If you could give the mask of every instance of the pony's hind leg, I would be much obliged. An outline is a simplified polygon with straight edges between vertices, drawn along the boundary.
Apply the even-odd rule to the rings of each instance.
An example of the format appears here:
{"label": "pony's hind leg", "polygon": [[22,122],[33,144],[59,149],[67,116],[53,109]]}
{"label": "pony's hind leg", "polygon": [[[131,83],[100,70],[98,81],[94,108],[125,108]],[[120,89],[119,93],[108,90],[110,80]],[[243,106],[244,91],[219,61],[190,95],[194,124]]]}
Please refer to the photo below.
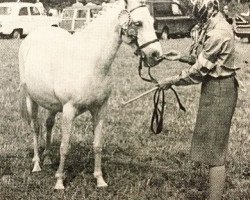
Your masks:
{"label": "pony's hind leg", "polygon": [[93,117],[94,133],[94,140],[93,145],[95,157],[94,176],[97,180],[97,187],[104,187],[108,186],[106,182],[104,181],[101,166],[102,148],[102,142],[103,144],[102,135],[102,129],[104,120],[103,120],[105,112],[106,112],[106,102],[101,108],[97,109],[95,109],[91,112]]}
{"label": "pony's hind leg", "polygon": [[51,135],[52,131],[55,121],[55,117],[57,113],[57,112],[50,111],[49,110],[48,115],[46,122],[46,138],[45,149],[43,153],[44,157],[43,165],[51,165],[52,163],[50,156],[51,156]]}
{"label": "pony's hind leg", "polygon": [[31,121],[31,125],[32,125],[34,130],[33,135],[34,154],[34,155],[32,160],[34,164],[34,166],[32,172],[36,172],[41,171],[40,165],[39,150],[38,138],[40,133],[40,125],[38,119],[38,104],[32,100],[28,95],[26,98],[27,105],[27,109],[30,116]]}
{"label": "pony's hind leg", "polygon": [[71,104],[69,103],[63,106],[62,126],[62,139],[60,149],[60,163],[57,171],[55,177],[56,175],[57,181],[55,187],[55,189],[64,189],[63,181],[64,177],[64,169],[66,157],[68,153],[69,149],[69,145],[72,128],[73,119],[75,118],[77,109]]}

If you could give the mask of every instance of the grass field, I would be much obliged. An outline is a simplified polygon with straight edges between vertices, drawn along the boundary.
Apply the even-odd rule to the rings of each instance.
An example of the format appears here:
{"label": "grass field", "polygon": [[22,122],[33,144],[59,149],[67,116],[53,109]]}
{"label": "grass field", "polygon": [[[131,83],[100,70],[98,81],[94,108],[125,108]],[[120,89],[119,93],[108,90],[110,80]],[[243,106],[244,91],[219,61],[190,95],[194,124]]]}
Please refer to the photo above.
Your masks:
{"label": "grass field", "polygon": [[[105,189],[97,189],[93,174],[92,126],[90,114],[87,113],[76,119],[74,131],[71,142],[72,146],[66,165],[66,192],[57,192],[53,191],[55,180],[54,176],[59,162],[60,122],[59,115],[54,131],[53,158],[53,165],[39,173],[31,174],[33,150],[31,130],[21,121],[18,111],[18,61],[17,54],[20,41],[10,40],[0,40],[0,158],[0,174],[6,161],[13,172],[10,183],[0,182],[0,200],[14,200],[18,199],[29,200],[54,200],[58,199],[77,200],[87,199],[120,200],[156,200],[160,199],[177,200],[199,200],[206,199],[208,186],[208,171],[206,166],[198,166],[189,161],[189,150],[191,143],[192,132],[194,127],[199,97],[199,86],[193,86],[176,88],[188,112],[184,113],[178,109],[173,93],[166,92],[167,101],[164,124],[164,131],[158,135],[152,134],[149,129],[151,115],[153,106],[152,95],[146,97],[124,107],[121,106],[121,102],[137,95],[154,86],[149,83],[141,81],[137,74],[137,58],[133,56],[133,51],[126,45],[122,46],[114,63],[112,69],[114,88],[112,95],[109,101],[109,110],[106,117],[105,133],[105,144],[103,148],[103,166],[104,176],[110,186]],[[226,191],[223,199],[232,200],[245,200],[250,199],[250,103],[250,70],[249,61],[250,44],[237,41],[237,55],[236,64],[242,68],[238,74],[245,86],[246,91],[240,90],[238,103],[232,126],[227,165]],[[189,66],[175,62],[164,62],[153,70],[154,75],[159,79],[179,73],[182,69]],[[172,48],[186,52],[190,43],[190,39],[185,38],[166,41],[161,41],[165,52]],[[44,116],[44,109],[39,117],[43,120]]]}

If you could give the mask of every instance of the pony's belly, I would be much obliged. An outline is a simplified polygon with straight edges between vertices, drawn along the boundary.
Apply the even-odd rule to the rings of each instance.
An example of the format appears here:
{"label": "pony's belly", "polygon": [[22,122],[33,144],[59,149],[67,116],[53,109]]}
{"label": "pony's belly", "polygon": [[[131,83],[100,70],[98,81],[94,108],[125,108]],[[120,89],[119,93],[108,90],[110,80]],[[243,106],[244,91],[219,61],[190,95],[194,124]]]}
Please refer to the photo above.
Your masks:
{"label": "pony's belly", "polygon": [[46,108],[46,109],[59,112],[62,111],[62,106],[61,102],[57,101],[54,101],[54,99],[50,98],[47,96],[48,97],[42,96],[40,96],[36,94],[32,94],[30,95],[33,100],[40,106]]}
{"label": "pony's belly", "polygon": [[28,82],[27,85],[29,95],[38,105],[50,110],[59,111],[63,110],[62,109],[62,105],[55,95],[52,88],[50,88],[40,85],[39,87],[39,83],[36,83],[35,86],[36,86],[35,88],[33,83],[33,85],[30,85]]}

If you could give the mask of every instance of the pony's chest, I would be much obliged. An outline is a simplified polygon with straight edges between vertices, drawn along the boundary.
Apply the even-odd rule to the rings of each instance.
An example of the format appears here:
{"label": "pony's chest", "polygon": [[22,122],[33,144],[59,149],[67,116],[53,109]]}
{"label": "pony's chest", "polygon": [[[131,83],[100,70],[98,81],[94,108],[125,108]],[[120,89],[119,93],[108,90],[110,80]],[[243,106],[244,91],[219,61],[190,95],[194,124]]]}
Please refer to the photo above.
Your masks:
{"label": "pony's chest", "polygon": [[95,100],[106,98],[109,94],[111,90],[111,82],[109,78],[106,78],[101,80],[95,79],[94,79],[87,85],[83,87],[81,93],[82,91],[83,97],[84,97],[90,100],[92,99]]}
{"label": "pony's chest", "polygon": [[112,88],[110,82],[105,81],[103,82],[98,82],[89,85],[88,89],[83,89],[85,90],[81,92],[81,95],[79,92],[79,95],[75,96],[74,101],[73,99],[75,106],[81,109],[88,109],[93,107],[94,106],[101,106],[109,97],[111,93]]}

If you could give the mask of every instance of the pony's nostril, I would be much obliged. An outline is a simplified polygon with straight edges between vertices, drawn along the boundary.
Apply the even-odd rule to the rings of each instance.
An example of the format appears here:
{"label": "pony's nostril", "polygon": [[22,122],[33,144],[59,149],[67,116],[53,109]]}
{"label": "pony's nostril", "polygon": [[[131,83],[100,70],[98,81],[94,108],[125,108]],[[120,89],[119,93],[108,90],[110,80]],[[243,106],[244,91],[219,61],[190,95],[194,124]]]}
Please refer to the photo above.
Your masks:
{"label": "pony's nostril", "polygon": [[151,54],[152,57],[154,58],[158,58],[160,55],[161,54],[157,51],[153,51]]}

